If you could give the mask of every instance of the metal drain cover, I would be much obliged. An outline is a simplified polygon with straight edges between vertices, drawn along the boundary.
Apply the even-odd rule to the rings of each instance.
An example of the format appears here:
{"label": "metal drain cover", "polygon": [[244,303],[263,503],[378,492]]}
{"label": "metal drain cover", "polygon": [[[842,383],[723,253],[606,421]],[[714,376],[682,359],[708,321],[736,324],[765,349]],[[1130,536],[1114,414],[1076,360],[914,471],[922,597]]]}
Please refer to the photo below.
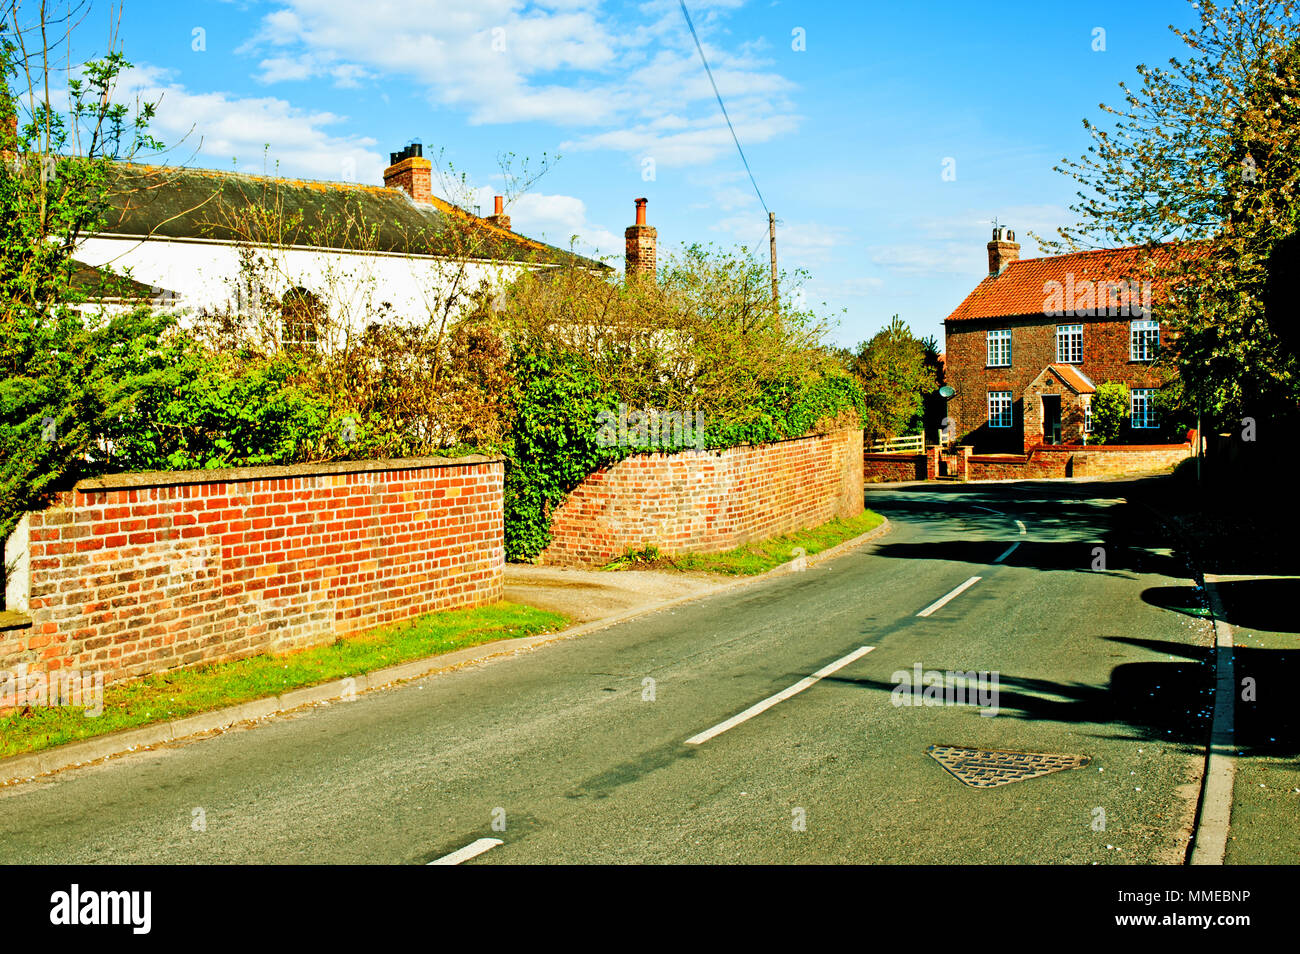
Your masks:
{"label": "metal drain cover", "polygon": [[968,785],[983,788],[999,786],[1056,772],[1086,766],[1091,760],[1085,756],[1000,751],[941,745],[931,745],[926,751],[955,778]]}

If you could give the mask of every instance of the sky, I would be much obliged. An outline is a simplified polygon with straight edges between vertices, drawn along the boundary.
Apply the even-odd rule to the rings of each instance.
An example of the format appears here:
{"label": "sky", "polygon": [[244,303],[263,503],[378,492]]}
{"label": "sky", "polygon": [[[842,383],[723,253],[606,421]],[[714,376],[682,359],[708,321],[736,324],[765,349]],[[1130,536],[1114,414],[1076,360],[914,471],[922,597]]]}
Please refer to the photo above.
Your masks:
{"label": "sky", "polygon": [[[162,163],[380,184],[390,154],[416,138],[437,163],[434,191],[490,214],[493,194],[506,189],[502,161],[517,172],[547,170],[508,208],[515,230],[533,237],[622,263],[624,229],[634,221],[634,198],[648,197],[648,221],[658,229],[660,259],[686,242],[748,247],[767,256],[767,208],[776,213],[780,265],[808,272],[802,300],[833,323],[833,341],[847,346],[870,337],[898,313],[918,335],[942,337],[942,321],[985,274],[992,219],[1017,230],[1025,258],[1039,253],[1030,231],[1048,235],[1073,220],[1074,183],[1052,167],[1087,150],[1083,118],[1101,119],[1100,102],[1120,102],[1119,81],[1134,82],[1138,63],[1164,63],[1182,48],[1168,26],[1192,26],[1197,13],[1186,0],[1103,2],[820,2],[816,0],[686,0],[763,201],[745,171],[676,0],[207,0],[190,4],[124,0],[119,41],[132,66],[121,92],[161,100],[153,132],[170,145]],[[75,34],[74,59],[103,54],[111,7],[94,3]]]}

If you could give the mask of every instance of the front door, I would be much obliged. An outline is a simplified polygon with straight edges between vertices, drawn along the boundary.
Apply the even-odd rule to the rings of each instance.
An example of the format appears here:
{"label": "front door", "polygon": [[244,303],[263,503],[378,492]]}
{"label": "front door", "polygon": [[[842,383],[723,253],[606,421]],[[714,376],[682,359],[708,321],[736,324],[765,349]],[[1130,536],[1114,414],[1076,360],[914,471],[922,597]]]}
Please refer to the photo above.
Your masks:
{"label": "front door", "polygon": [[1051,445],[1058,445],[1061,440],[1061,395],[1042,395],[1043,417],[1043,432],[1044,442]]}

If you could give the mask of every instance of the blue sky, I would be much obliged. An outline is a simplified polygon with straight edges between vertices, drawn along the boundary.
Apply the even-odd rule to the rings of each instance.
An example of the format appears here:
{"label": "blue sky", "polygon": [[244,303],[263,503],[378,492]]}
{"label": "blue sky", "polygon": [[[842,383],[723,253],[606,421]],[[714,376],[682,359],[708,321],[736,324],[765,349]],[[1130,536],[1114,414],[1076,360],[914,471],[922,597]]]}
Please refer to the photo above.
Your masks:
{"label": "blue sky", "polygon": [[[129,83],[162,103],[156,131],[175,146],[163,161],[257,172],[268,166],[290,176],[380,182],[388,155],[414,137],[467,177],[485,214],[500,184],[499,155],[562,157],[510,210],[516,230],[564,246],[575,233],[582,249],[621,258],[623,229],[633,220],[633,198],[647,195],[662,254],[682,242],[745,243],[766,253],[766,218],[726,130],[676,0],[279,0],[182,4],[125,0],[121,33],[125,54],[137,65]],[[1119,80],[1133,80],[1137,63],[1164,62],[1181,47],[1167,25],[1190,26],[1196,13],[1185,0],[1074,3],[1018,2],[839,3],[783,0],[687,0],[767,206],[778,214],[781,265],[808,269],[807,300],[839,323],[833,337],[846,344],[868,337],[898,312],[917,333],[941,335],[941,321],[987,271],[985,247],[993,216],[1018,231],[1025,256],[1037,253],[1028,231],[1048,232],[1067,221],[1073,183],[1051,169],[1062,156],[1077,157],[1088,145],[1080,119],[1099,116],[1099,101],[1117,102]],[[109,8],[100,4],[81,28],[80,54],[99,53]]]}

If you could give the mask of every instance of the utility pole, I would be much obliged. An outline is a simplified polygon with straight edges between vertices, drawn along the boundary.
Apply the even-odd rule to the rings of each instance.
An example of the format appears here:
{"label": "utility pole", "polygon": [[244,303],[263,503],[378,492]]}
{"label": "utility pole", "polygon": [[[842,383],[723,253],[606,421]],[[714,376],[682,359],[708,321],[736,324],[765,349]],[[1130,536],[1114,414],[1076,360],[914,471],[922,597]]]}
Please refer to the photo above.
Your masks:
{"label": "utility pole", "polygon": [[771,271],[772,299],[775,305],[779,300],[777,270],[776,235],[775,226],[775,214],[769,211],[769,228]]}

